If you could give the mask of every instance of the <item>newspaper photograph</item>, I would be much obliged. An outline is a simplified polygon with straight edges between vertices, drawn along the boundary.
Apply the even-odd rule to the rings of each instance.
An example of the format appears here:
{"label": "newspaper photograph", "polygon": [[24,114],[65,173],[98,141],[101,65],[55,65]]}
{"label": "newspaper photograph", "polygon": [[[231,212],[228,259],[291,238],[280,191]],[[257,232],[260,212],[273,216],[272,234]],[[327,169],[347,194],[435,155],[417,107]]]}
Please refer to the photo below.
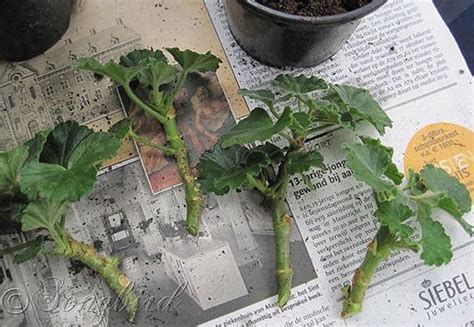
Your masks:
{"label": "newspaper photograph", "polygon": [[[201,226],[197,238],[186,233],[186,208],[185,193],[174,162],[153,148],[130,141],[124,142],[118,155],[104,164],[94,189],[89,195],[71,205],[65,226],[76,239],[91,244],[102,255],[116,255],[122,258],[121,270],[133,280],[133,289],[141,300],[135,326],[325,326],[474,326],[474,272],[471,266],[474,259],[474,241],[446,212],[436,212],[451,238],[454,256],[450,264],[439,267],[425,266],[418,253],[396,250],[379,267],[367,291],[362,313],[345,320],[340,317],[343,300],[342,288],[349,284],[379,226],[376,215],[377,205],[372,189],[355,178],[341,145],[346,142],[358,142],[358,135],[377,135],[369,124],[360,124],[355,133],[333,128],[319,129],[307,142],[307,147],[322,152],[326,165],[291,177],[285,201],[291,216],[290,248],[294,272],[292,294],[285,308],[279,308],[277,301],[275,233],[268,204],[259,192],[236,189],[223,196],[205,194]],[[10,149],[32,138],[39,131],[71,119],[98,131],[105,131],[124,117],[133,118],[134,131],[158,143],[165,143],[163,128],[136,108],[124,92],[109,79],[74,69],[72,65],[79,58],[92,56],[103,64],[137,48],[157,48],[194,43],[196,48],[213,49],[224,62],[223,67],[215,73],[189,75],[175,105],[181,114],[180,127],[189,150],[193,170],[201,154],[208,150],[245,115],[239,106],[235,89],[272,89],[271,82],[278,74],[320,76],[333,83],[344,83],[368,89],[392,119],[394,125],[381,139],[394,148],[394,161],[403,172],[434,163],[459,178],[474,196],[473,80],[455,41],[431,1],[393,0],[363,19],[340,51],[326,62],[311,68],[275,68],[260,63],[245,53],[230,32],[224,0],[189,0],[200,10],[189,9],[188,2],[162,0],[135,2],[82,0],[78,2],[72,28],[54,48],[35,58],[17,63],[0,62],[0,151]],[[80,262],[57,256],[40,254],[33,259],[18,265],[11,254],[0,257],[0,326],[127,326],[125,307],[99,275]],[[15,227],[0,228],[0,250],[26,242],[28,236]],[[250,111],[259,106],[259,101],[243,98]],[[179,23],[189,33],[177,36]],[[468,213],[465,220],[474,225],[474,214]],[[460,144],[456,151],[446,150],[452,144]],[[201,38],[192,32],[207,30]],[[421,230],[413,225],[418,238]],[[79,28],[82,19],[87,29]],[[161,30],[156,16],[165,27]]]}
{"label": "newspaper photograph", "polygon": [[[213,73],[201,74],[195,73],[188,77],[183,89],[176,99],[179,118],[178,127],[185,133],[184,138],[188,148],[192,168],[198,161],[201,154],[210,149],[218,141],[219,137],[225,133],[235,124],[232,113],[217,75]],[[152,191],[156,193],[168,189],[181,183],[176,165],[175,160],[169,158],[153,147],[137,143],[138,152],[147,175]],[[166,139],[163,128],[158,122],[154,121],[150,115],[143,112],[129,99],[123,89],[119,87],[119,95],[126,114],[133,122],[133,128],[139,135],[159,144],[165,143]]]}

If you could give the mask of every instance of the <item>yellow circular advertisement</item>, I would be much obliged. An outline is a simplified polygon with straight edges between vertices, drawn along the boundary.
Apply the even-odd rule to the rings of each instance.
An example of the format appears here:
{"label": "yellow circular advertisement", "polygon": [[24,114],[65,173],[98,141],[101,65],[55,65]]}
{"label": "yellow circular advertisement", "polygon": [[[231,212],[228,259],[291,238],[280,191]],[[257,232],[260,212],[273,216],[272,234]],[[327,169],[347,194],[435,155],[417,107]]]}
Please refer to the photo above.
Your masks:
{"label": "yellow circular advertisement", "polygon": [[443,169],[460,180],[469,190],[473,199],[474,197],[474,132],[462,126],[449,123],[434,123],[423,128],[415,134],[408,144],[405,155],[404,162],[405,173],[408,174],[409,169],[420,170],[427,164],[432,164]]}

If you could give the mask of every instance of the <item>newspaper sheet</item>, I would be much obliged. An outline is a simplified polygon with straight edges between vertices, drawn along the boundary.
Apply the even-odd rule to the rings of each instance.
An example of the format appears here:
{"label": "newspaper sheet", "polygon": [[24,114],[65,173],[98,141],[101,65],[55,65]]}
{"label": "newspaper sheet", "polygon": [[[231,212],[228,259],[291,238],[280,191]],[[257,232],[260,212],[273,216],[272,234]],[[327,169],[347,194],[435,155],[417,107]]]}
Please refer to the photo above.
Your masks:
{"label": "newspaper sheet", "polygon": [[[474,301],[474,274],[471,268],[473,244],[453,222],[445,225],[454,236],[455,258],[450,265],[435,270],[421,265],[416,256],[404,252],[396,253],[382,266],[369,290],[364,313],[346,322],[337,317],[341,302],[340,286],[349,281],[353,270],[363,257],[366,244],[375,232],[374,204],[370,189],[351,178],[338,144],[356,137],[338,130],[328,130],[312,140],[309,145],[323,151],[330,169],[310,171],[309,177],[319,188],[314,192],[306,189],[299,179],[294,179],[287,198],[297,227],[291,235],[292,258],[295,269],[293,297],[283,311],[275,305],[274,254],[274,234],[268,211],[258,194],[250,192],[233,192],[223,197],[207,196],[202,230],[198,238],[189,237],[184,230],[184,196],[180,185],[155,195],[132,144],[127,144],[101,176],[93,193],[74,205],[69,215],[68,228],[76,238],[93,244],[99,251],[123,257],[122,268],[134,281],[142,303],[136,326],[171,325],[243,326],[264,325],[276,326],[415,325],[421,326],[444,325],[469,326],[474,319],[471,312]],[[472,80],[454,41],[430,1],[414,0],[393,1],[362,21],[355,34],[334,58],[314,69],[280,70],[264,66],[244,54],[230,35],[222,1],[213,0],[202,0],[170,1],[78,0],[70,29],[61,42],[44,55],[23,63],[0,63],[0,145],[2,150],[19,144],[41,129],[70,118],[97,129],[105,129],[124,115],[113,85],[106,79],[99,82],[90,75],[72,70],[70,64],[78,57],[93,56],[105,62],[138,47],[178,46],[203,51],[212,50],[225,60],[219,73],[219,79],[235,117],[245,114],[231,69],[240,87],[257,88],[268,86],[271,79],[280,71],[321,75],[335,82],[347,82],[369,88],[394,119],[394,128],[385,135],[385,142],[394,146],[399,166],[403,168],[407,145],[416,131],[428,125],[443,122],[472,128]],[[123,308],[101,279],[77,262],[42,255],[22,265],[13,265],[11,256],[0,257],[0,326],[126,326]],[[24,241],[25,235],[0,232],[0,248]],[[472,157],[457,160],[458,165],[472,165]]]}
{"label": "newspaper sheet", "polygon": [[[370,189],[354,179],[346,166],[340,144],[356,139],[344,131],[327,131],[309,144],[322,151],[328,165],[328,170],[314,170],[307,175],[316,186],[315,192],[308,189],[301,178],[294,177],[287,198],[319,278],[295,289],[287,308],[281,310],[275,309],[275,297],[210,322],[207,326],[255,325],[307,326],[404,325],[430,326],[440,325],[470,326],[474,320],[474,275],[471,268],[473,257],[474,243],[454,222],[445,225],[453,237],[456,258],[447,266],[437,269],[423,266],[417,255],[402,251],[393,254],[389,260],[381,265],[367,295],[364,312],[344,322],[338,317],[342,304],[341,287],[349,282],[355,269],[363,259],[368,242],[372,239],[378,226],[374,218],[375,204]],[[472,79],[455,42],[430,1],[415,1],[411,0],[391,1],[379,10],[363,20],[354,34],[337,54],[327,62],[310,69],[278,69],[263,65],[246,55],[233,38],[229,29],[223,1],[206,0],[206,5],[241,88],[257,89],[270,87],[271,80],[279,73],[316,74],[335,82],[343,82],[368,88],[383,106],[394,121],[394,127],[384,136],[384,141],[395,148],[397,163],[402,168],[414,163],[406,158],[412,150],[407,148],[410,138],[426,126],[450,126],[454,124],[472,129],[474,123],[473,114]],[[470,149],[464,152],[467,166],[472,166],[472,141],[468,141]],[[462,180],[473,191],[472,178],[467,177]],[[431,143],[435,152],[437,134],[427,136],[435,141]],[[451,288],[458,280],[463,286],[458,289]],[[430,156],[437,157],[426,151],[425,164]],[[248,99],[249,108],[256,104]],[[364,132],[371,133],[369,128],[363,127]],[[445,162],[445,169],[451,167]],[[467,136],[473,138],[470,131]]]}

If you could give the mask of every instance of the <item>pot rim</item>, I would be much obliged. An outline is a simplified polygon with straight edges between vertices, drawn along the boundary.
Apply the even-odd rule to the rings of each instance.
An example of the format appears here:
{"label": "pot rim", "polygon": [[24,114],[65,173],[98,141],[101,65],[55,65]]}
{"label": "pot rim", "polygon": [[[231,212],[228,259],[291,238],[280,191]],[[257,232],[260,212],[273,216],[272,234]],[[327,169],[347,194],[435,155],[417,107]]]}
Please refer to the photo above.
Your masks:
{"label": "pot rim", "polygon": [[247,9],[260,16],[269,18],[272,20],[287,24],[300,25],[327,25],[338,24],[357,20],[373,12],[387,2],[387,0],[372,0],[369,4],[354,10],[341,14],[326,16],[301,16],[282,12],[265,6],[259,3],[255,0],[226,0],[229,1],[235,1],[239,3]]}

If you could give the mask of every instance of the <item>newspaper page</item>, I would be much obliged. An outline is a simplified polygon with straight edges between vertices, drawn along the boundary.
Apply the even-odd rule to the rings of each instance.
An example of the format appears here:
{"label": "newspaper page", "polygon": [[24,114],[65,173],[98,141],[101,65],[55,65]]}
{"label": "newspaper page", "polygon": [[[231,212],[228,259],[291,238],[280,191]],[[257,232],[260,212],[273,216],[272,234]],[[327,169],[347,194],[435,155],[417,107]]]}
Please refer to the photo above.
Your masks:
{"label": "newspaper page", "polygon": [[[123,260],[121,268],[133,281],[142,304],[136,322],[136,326],[191,326],[201,324],[211,326],[293,326],[396,325],[468,325],[474,318],[469,310],[473,302],[472,243],[453,222],[445,225],[454,236],[455,258],[451,264],[435,270],[422,266],[416,256],[406,252],[396,253],[382,267],[369,291],[364,313],[346,322],[337,317],[341,302],[340,286],[348,282],[354,268],[363,257],[367,243],[375,232],[374,203],[369,189],[352,178],[339,147],[340,143],[355,139],[353,135],[341,131],[327,130],[308,144],[326,154],[329,170],[308,172],[308,176],[319,189],[315,193],[294,180],[287,199],[295,221],[291,238],[292,260],[295,268],[293,297],[283,310],[277,309],[276,300],[274,233],[268,210],[258,194],[251,192],[233,192],[221,198],[208,194],[199,238],[190,237],[184,230],[185,204],[182,186],[177,186],[157,194],[153,191],[133,143],[127,144],[101,175],[93,192],[71,207],[67,229],[79,240],[90,243],[101,253],[120,256]],[[79,0],[68,32],[58,44],[43,55],[22,63],[0,63],[0,145],[2,150],[18,145],[40,130],[71,119],[99,130],[106,129],[124,116],[114,84],[106,79],[98,81],[91,75],[71,69],[74,59],[92,55],[104,63],[136,48],[175,46],[201,51],[211,50],[225,60],[219,72],[219,81],[235,117],[245,114],[231,69],[241,88],[264,88],[280,70],[264,66],[244,54],[229,34],[223,3],[216,0],[205,1],[197,0],[175,1]],[[326,63],[312,69],[283,70],[289,72],[321,75],[335,82],[348,82],[369,88],[389,112],[395,124],[384,140],[395,147],[399,166],[403,168],[403,156],[412,135],[427,125],[443,122],[472,128],[472,80],[452,38],[429,1],[393,1],[363,21],[354,35],[337,55]],[[123,307],[101,279],[81,263],[44,255],[20,265],[14,265],[12,256],[0,257],[0,326],[128,326]],[[22,243],[28,235],[0,229],[0,248]],[[437,142],[449,128],[434,130]],[[464,165],[468,159],[458,157],[455,162]]]}
{"label": "newspaper page", "polygon": [[[340,145],[356,138],[344,131],[327,131],[310,142],[311,146],[323,152],[328,168],[324,170],[314,170],[307,174],[317,189],[312,192],[299,177],[294,177],[287,198],[317,274],[317,279],[295,288],[288,306],[282,310],[275,309],[275,297],[210,322],[206,326],[278,325],[283,326],[354,326],[359,325],[382,326],[436,326],[471,326],[474,320],[472,309],[474,305],[473,242],[458,225],[449,220],[445,226],[452,236],[455,257],[449,265],[435,269],[424,266],[417,255],[403,251],[396,252],[379,268],[367,295],[363,312],[345,322],[339,318],[342,302],[341,287],[349,283],[355,268],[363,261],[368,242],[373,238],[378,226],[374,217],[375,205],[371,190],[353,178],[347,166]],[[281,73],[316,74],[335,82],[343,82],[368,88],[379,101],[394,121],[394,126],[384,137],[384,142],[394,147],[397,165],[402,167],[414,164],[407,155],[414,153],[409,143],[418,131],[432,142],[421,142],[421,148],[432,148],[422,153],[426,159],[421,163],[435,162],[452,172],[472,165],[473,114],[472,79],[455,42],[431,2],[410,0],[390,1],[379,10],[364,19],[339,53],[325,63],[313,68],[299,69],[278,69],[263,65],[251,58],[238,46],[229,29],[223,1],[207,0],[206,5],[240,86],[251,89],[268,88],[272,79]],[[462,163],[458,166],[447,159],[442,162],[430,159],[442,139],[448,139],[447,130],[454,125],[456,130],[466,131],[468,149],[457,154]],[[457,175],[473,192],[473,178]],[[364,127],[360,131],[371,133],[370,128]],[[249,108],[256,104],[248,99]],[[472,213],[467,220],[473,221]],[[451,287],[457,283],[460,288]]]}
{"label": "newspaper page", "polygon": [[[173,326],[191,326],[215,319],[273,296],[277,291],[274,279],[275,256],[273,227],[262,198],[252,192],[234,192],[223,197],[207,196],[199,237],[188,236],[184,226],[186,213],[183,188],[179,185],[156,193],[145,167],[137,156],[134,144],[129,142],[100,175],[93,192],[72,205],[67,220],[67,229],[76,239],[93,245],[100,253],[119,256],[122,260],[120,269],[129,276],[140,299],[140,306],[136,326],[164,325]],[[138,2],[107,0],[103,1],[78,1],[68,32],[56,46],[36,58],[18,63],[0,62],[0,143],[2,151],[20,144],[42,129],[51,128],[62,121],[73,120],[98,130],[105,130],[123,117],[127,108],[122,108],[116,87],[108,78],[97,79],[91,74],[73,69],[72,65],[77,58],[91,56],[104,63],[137,48],[159,48],[177,46],[203,52],[210,50],[225,59],[202,1],[142,1]],[[17,265],[10,254],[0,257],[0,326],[128,326],[123,306],[100,277],[81,263],[40,253],[34,260]],[[207,138],[215,139],[218,133],[232,125],[234,120],[229,110],[237,117],[246,111],[238,108],[240,100],[233,98],[232,74],[226,71],[228,63],[224,62],[219,70],[219,80],[212,76],[186,88],[186,101],[181,101],[186,112],[200,113],[201,127],[185,126],[183,131],[193,139],[191,151],[200,152],[209,146]],[[317,277],[300,233],[295,229],[291,237],[294,260],[301,267],[294,277],[294,285],[301,285]],[[0,233],[0,248],[9,248],[35,236],[1,228]],[[141,152],[142,158],[150,159],[149,153]],[[157,168],[162,166],[161,158],[156,158]],[[160,133],[146,136],[160,138]],[[202,119],[209,114],[213,119]]]}

